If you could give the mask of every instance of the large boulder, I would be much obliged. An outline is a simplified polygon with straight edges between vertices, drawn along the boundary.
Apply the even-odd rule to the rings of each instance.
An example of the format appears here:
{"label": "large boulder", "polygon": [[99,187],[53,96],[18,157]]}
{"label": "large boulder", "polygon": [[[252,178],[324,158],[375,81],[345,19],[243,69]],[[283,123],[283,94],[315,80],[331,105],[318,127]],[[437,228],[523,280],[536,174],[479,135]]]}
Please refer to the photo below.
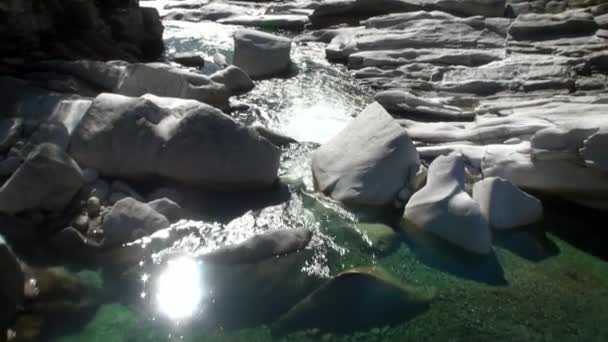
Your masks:
{"label": "large boulder", "polygon": [[228,99],[232,94],[226,85],[213,81],[208,76],[193,73],[170,67],[169,65],[161,63],[151,63],[143,64],[140,63],[136,64],[131,64],[126,67],[119,82],[115,87],[114,92],[124,95],[136,97],[146,94],[153,94],[158,96],[182,98],[197,100],[223,109],[228,107]]}
{"label": "large boulder", "polygon": [[127,242],[134,241],[137,237],[153,233],[154,232],[169,227],[170,223],[165,216],[160,214],[147,204],[138,201],[132,198],[128,197],[117,202],[112,208],[105,218],[101,228],[104,234],[103,246],[107,248],[115,247]]}
{"label": "large boulder", "polygon": [[465,173],[464,160],[461,155],[455,154],[437,157],[429,166],[427,184],[411,197],[405,208],[404,217],[407,223],[413,225],[417,228],[431,233],[471,252],[482,254],[490,253],[492,248],[491,233],[487,220],[483,216],[479,205],[465,192]]}
{"label": "large boulder", "polygon": [[416,149],[407,133],[378,103],[372,103],[342,131],[338,135],[314,152],[312,160],[312,170],[316,188],[332,198],[336,200],[351,204],[376,205],[386,205],[391,203],[396,199],[399,192],[405,189],[413,189],[413,181],[418,170],[420,162]]}
{"label": "large boulder", "polygon": [[126,178],[137,179],[153,176],[160,177],[183,183],[222,190],[238,190],[267,187],[276,181],[281,151],[253,130],[243,126],[213,107],[191,100],[158,97],[150,95],[134,98],[111,94],[102,94],[97,97],[72,136],[69,152],[82,166],[96,169],[103,175]]}
{"label": "large boulder", "polygon": [[24,162],[6,182],[0,190],[0,212],[13,214],[32,209],[39,209],[53,211],[63,210],[83,185],[82,171],[75,161],[58,147],[52,144],[45,143],[38,146],[30,153]]}
{"label": "large boulder", "polygon": [[286,72],[291,63],[290,55],[291,49],[291,39],[277,36],[271,34],[253,30],[242,30],[235,33],[234,38],[235,43],[234,56],[234,64],[242,69],[251,77],[255,79],[265,78],[277,75]]}
{"label": "large boulder", "polygon": [[543,207],[541,202],[536,198],[522,191],[509,181],[498,177],[488,177],[476,183],[473,188],[473,198],[480,206],[482,214],[488,221],[491,226],[496,229],[506,229],[519,227],[534,223],[541,219],[543,214]]}

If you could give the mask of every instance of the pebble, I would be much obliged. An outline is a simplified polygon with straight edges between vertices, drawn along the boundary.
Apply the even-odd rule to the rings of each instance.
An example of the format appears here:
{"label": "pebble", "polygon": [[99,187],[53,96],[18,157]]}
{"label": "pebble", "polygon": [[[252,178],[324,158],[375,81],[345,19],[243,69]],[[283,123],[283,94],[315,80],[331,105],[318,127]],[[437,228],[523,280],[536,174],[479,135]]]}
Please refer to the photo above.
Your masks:
{"label": "pebble", "polygon": [[99,216],[101,209],[101,203],[99,198],[95,196],[91,196],[87,201],[86,205],[86,209],[89,217],[93,218]]}

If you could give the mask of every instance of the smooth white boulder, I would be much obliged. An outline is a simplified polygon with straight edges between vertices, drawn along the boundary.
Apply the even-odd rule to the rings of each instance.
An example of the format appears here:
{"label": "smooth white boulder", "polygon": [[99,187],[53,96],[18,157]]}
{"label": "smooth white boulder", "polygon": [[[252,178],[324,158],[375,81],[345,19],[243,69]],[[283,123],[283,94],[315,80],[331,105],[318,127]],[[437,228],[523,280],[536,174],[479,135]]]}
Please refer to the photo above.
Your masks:
{"label": "smooth white boulder", "polygon": [[233,63],[244,71],[252,78],[256,79],[272,77],[282,73],[286,71],[291,63],[290,55],[291,49],[291,41],[289,38],[281,37],[267,33],[253,30],[242,30],[235,33],[234,38],[235,46]]}
{"label": "smooth white boulder", "polygon": [[440,156],[431,163],[428,170],[427,184],[411,197],[405,208],[404,219],[417,228],[431,233],[468,251],[480,254],[486,254],[491,252],[492,248],[491,232],[487,222],[483,215],[480,206],[465,192],[465,170],[463,157],[458,154],[451,154],[447,156]]}
{"label": "smooth white boulder", "polygon": [[332,198],[345,203],[369,205],[386,205],[392,203],[397,198],[400,191],[404,189],[413,190],[415,179],[420,163],[417,151],[407,133],[378,103],[374,102],[370,105],[366,109],[335,137],[314,152],[312,160],[312,169],[316,188]]}
{"label": "smooth white boulder", "polygon": [[242,125],[215,108],[196,101],[171,98],[163,98],[150,95],[134,98],[111,94],[100,94],[73,134],[70,144],[70,153],[82,166],[97,169],[102,175],[130,179],[140,179],[152,176],[169,179],[177,182],[221,190],[242,190],[268,187],[276,181],[281,151],[252,129]]}
{"label": "smooth white boulder", "polygon": [[542,219],[543,213],[543,207],[541,201],[521,190],[509,181],[498,177],[490,177],[477,182],[473,187],[473,198],[480,206],[482,213],[492,227],[499,230],[519,227],[534,223]]}

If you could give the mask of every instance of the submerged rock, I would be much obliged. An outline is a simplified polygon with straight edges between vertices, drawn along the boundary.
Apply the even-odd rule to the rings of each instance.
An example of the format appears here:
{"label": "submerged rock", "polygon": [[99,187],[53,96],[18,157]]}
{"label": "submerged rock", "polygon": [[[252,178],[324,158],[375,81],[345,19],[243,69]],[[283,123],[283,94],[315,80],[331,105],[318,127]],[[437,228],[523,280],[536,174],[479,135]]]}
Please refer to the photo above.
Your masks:
{"label": "submerged rock", "polygon": [[271,34],[253,30],[242,30],[235,33],[234,39],[235,43],[234,58],[234,64],[242,69],[251,77],[255,79],[266,78],[278,75],[282,73],[286,72],[291,63],[290,55],[291,49],[291,40],[287,38],[276,36]]}
{"label": "submerged rock", "polygon": [[157,212],[150,206],[144,203],[139,202],[131,198],[126,198],[117,202],[105,218],[101,227],[104,233],[103,247],[108,248],[115,247],[134,240],[140,236],[135,235],[140,233],[146,235],[165,228],[169,227],[170,223],[166,217]]}
{"label": "submerged rock", "polygon": [[524,192],[508,181],[504,179],[496,177],[490,177],[476,183],[473,188],[473,199],[479,203],[482,213],[492,227],[496,229],[509,229],[534,223],[541,219],[543,214],[543,207],[541,202],[534,197]]}
{"label": "submerged rock", "polygon": [[110,94],[101,94],[96,99],[71,138],[70,153],[81,165],[97,169],[103,175],[135,179],[156,176],[186,184],[202,186],[220,190],[242,190],[268,187],[276,181],[281,151],[254,131],[243,126],[215,108],[195,101],[170,98],[163,98],[147,95],[140,98],[132,98]]}
{"label": "submerged rock", "polygon": [[365,235],[366,240],[369,244],[368,247],[373,251],[382,254],[387,254],[399,245],[400,239],[399,235],[389,226],[377,223],[358,223],[355,228]]}
{"label": "submerged rock", "polygon": [[411,223],[417,228],[431,233],[471,252],[482,254],[490,253],[492,249],[491,231],[486,220],[482,214],[479,204],[472,199],[465,191],[465,172],[463,156],[456,154],[436,158],[429,166],[426,185],[411,197],[405,208],[404,217],[407,223]]}
{"label": "submerged rock", "polygon": [[430,295],[422,290],[400,284],[385,273],[379,269],[357,269],[341,273],[330,280],[296,305],[284,315],[271,327],[274,334],[280,335],[295,331],[316,328],[325,331],[347,333],[357,331],[366,331],[373,327],[401,323],[424,311],[428,306],[431,299]]}
{"label": "submerged rock", "polygon": [[332,198],[339,201],[350,204],[375,205],[389,205],[397,198],[397,194],[404,188],[411,189],[420,163],[418,154],[406,131],[376,102],[369,106],[343,130],[335,137],[314,152],[312,162],[313,175],[316,188]]}
{"label": "submerged rock", "polygon": [[11,214],[33,209],[39,209],[53,211],[59,211],[64,209],[84,184],[81,169],[72,158],[55,145],[51,144],[41,144],[33,150],[24,162],[6,182],[0,190],[0,212]]}
{"label": "submerged rock", "polygon": [[19,261],[3,237],[0,234],[0,270],[2,270],[0,273],[0,333],[5,334],[16,313],[18,305],[20,305],[24,298],[24,290],[25,278]]}
{"label": "submerged rock", "polygon": [[309,242],[312,237],[312,233],[309,229],[303,228],[298,229],[292,229],[275,231],[255,236],[240,244],[227,246],[201,256],[204,261],[219,264],[251,263],[270,258],[276,257],[303,249]]}

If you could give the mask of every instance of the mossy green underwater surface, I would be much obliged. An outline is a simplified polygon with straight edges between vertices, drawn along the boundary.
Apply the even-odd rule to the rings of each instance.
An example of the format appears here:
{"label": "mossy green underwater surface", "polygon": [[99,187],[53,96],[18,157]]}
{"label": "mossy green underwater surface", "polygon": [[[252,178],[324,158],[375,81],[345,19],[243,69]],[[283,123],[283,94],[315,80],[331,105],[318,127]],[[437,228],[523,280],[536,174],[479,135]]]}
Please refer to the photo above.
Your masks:
{"label": "mossy green underwater surface", "polygon": [[193,341],[265,341],[274,340],[297,341],[337,340],[350,341],[532,341],[608,341],[608,263],[572,246],[550,234],[541,239],[527,231],[498,235],[494,255],[482,258],[468,255],[436,241],[429,243],[412,241],[411,235],[403,236],[403,241],[397,249],[384,256],[375,255],[367,250],[351,248],[343,258],[341,267],[345,269],[375,264],[403,283],[434,291],[435,296],[428,310],[408,321],[394,326],[380,326],[364,331],[356,331],[350,334],[334,334],[314,329],[274,338],[268,325],[235,331],[221,331],[210,334],[197,333],[191,326],[182,336],[179,326],[168,329],[143,318],[133,309],[124,304],[112,303],[101,306],[92,320],[78,334],[54,339],[60,341],[161,341],[170,340]]}

